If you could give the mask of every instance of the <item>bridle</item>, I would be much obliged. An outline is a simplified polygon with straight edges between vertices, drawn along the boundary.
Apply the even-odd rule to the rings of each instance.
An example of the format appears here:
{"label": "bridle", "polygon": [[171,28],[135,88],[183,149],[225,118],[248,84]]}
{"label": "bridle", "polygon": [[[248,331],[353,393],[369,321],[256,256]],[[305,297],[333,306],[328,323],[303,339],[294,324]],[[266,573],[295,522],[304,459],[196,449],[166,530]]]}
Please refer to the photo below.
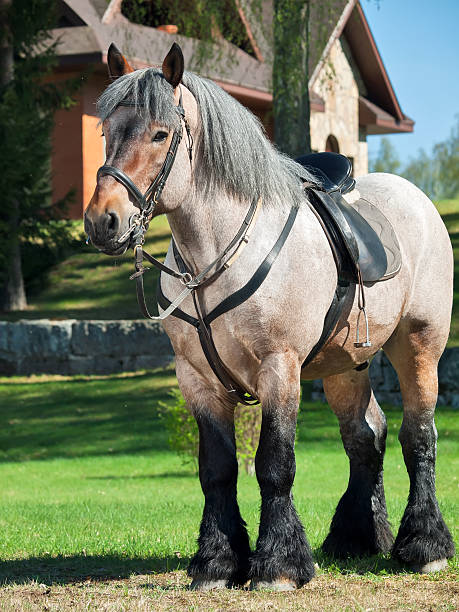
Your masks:
{"label": "bridle", "polygon": [[[158,202],[176,158],[178,147],[182,139],[184,125],[187,133],[188,143],[187,147],[190,163],[192,164],[193,141],[190,128],[185,116],[182,98],[182,92],[180,88],[179,104],[175,107],[181,123],[174,130],[170,145],[163,163],[158,173],[143,194],[128,175],[118,168],[110,165],[102,165],[97,172],[97,180],[104,175],[110,175],[125,187],[133,199],[134,205],[139,209],[139,213],[134,213],[129,220],[129,226],[126,232],[118,238],[118,243],[123,243],[131,236],[130,245],[134,248],[144,245],[144,236],[148,228],[149,221]],[[136,107],[142,104],[126,100],[120,102],[118,106]]]}

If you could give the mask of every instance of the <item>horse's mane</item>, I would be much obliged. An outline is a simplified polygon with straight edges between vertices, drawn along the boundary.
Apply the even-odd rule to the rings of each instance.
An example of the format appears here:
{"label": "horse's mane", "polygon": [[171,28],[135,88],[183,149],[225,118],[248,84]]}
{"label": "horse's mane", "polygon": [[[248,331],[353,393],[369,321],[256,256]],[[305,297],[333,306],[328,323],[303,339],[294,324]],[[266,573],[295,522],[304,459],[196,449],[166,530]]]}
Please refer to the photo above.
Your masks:
{"label": "horse's mane", "polygon": [[[231,195],[248,202],[257,195],[262,197],[265,206],[289,207],[300,204],[305,198],[298,175],[314,183],[314,178],[301,166],[275,149],[267,137],[260,121],[240,103],[211,81],[185,71],[182,81],[196,99],[200,113],[201,125],[196,141],[195,174],[196,189],[209,198],[222,189]],[[116,108],[122,100],[129,99],[136,103],[138,112],[145,118],[146,123],[154,121],[170,129],[178,125],[178,116],[175,110],[171,86],[158,69],[148,68],[125,75],[114,81],[102,94],[97,103],[100,120],[104,121]]]}

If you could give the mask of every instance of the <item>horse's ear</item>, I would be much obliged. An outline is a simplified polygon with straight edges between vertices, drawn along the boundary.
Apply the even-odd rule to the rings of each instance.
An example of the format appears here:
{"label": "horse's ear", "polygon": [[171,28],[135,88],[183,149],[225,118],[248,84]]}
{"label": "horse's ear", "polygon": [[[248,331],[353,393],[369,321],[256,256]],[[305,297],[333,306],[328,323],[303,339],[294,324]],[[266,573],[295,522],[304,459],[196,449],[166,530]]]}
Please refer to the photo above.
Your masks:
{"label": "horse's ear", "polygon": [[181,81],[184,70],[184,59],[182,51],[179,45],[174,42],[163,62],[162,66],[162,70],[165,78],[172,86],[175,89]]}
{"label": "horse's ear", "polygon": [[123,55],[119,50],[113,42],[108,49],[107,58],[109,75],[113,80],[125,74],[133,72],[134,70]]}

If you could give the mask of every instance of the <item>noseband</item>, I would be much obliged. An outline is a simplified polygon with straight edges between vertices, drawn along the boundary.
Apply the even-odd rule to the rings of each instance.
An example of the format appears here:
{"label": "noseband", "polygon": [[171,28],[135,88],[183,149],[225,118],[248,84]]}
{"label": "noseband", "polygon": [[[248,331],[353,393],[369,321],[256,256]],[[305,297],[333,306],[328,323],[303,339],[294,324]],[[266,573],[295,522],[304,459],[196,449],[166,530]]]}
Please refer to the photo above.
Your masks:
{"label": "noseband", "polygon": [[[180,126],[175,128],[169,148],[164,161],[157,175],[143,194],[129,176],[120,169],[110,165],[102,165],[97,172],[97,181],[101,177],[107,175],[111,176],[124,186],[133,199],[134,204],[141,212],[133,214],[129,220],[129,229],[118,239],[118,243],[124,243],[130,235],[132,246],[142,245],[144,241],[144,235],[148,228],[149,220],[160,197],[176,158],[177,151],[183,135],[183,122],[187,133],[190,164],[192,163],[192,154],[193,142],[189,125],[186,119],[182,101],[182,93],[180,89],[179,102],[175,109],[180,119]],[[120,101],[119,106],[135,107],[140,105],[130,101]]]}

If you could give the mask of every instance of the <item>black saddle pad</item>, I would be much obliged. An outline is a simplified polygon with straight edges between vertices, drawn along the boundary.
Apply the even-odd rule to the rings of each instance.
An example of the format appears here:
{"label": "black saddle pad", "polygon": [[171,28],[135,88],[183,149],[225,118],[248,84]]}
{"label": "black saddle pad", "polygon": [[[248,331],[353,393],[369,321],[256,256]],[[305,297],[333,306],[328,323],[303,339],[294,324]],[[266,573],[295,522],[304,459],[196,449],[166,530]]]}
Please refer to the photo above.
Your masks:
{"label": "black saddle pad", "polygon": [[[395,276],[401,268],[401,256],[399,243],[395,233],[389,221],[378,208],[361,198],[354,203],[350,204],[338,193],[329,194],[311,189],[311,203],[319,214],[330,231],[331,235],[337,237],[337,247],[346,251],[345,255],[351,264],[349,274],[355,277],[348,280],[356,280],[355,273],[358,265],[363,282],[376,282]],[[347,276],[345,267],[343,276]]]}

